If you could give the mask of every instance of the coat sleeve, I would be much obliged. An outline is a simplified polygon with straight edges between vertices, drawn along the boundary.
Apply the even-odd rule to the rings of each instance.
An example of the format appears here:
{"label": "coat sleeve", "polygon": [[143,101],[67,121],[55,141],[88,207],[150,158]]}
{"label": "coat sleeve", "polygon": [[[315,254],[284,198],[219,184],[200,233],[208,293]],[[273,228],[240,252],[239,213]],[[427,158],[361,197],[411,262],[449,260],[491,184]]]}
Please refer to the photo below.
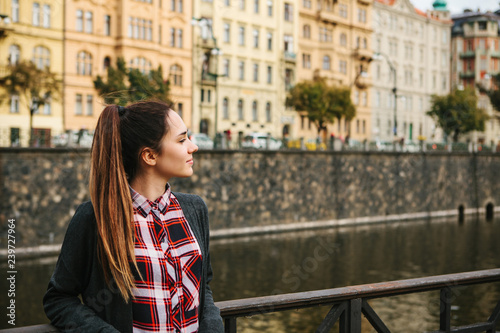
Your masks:
{"label": "coat sleeve", "polygon": [[65,332],[119,332],[114,327],[100,318],[90,306],[83,304],[80,299],[84,293],[92,274],[92,269],[96,247],[96,231],[92,205],[86,202],[78,208],[68,227],[54,272],[49,282],[48,288],[43,300],[44,309],[53,326]]}
{"label": "coat sleeve", "polygon": [[202,279],[204,281],[202,297],[204,297],[202,301],[203,308],[200,312],[200,319],[199,333],[220,333],[224,332],[224,328],[219,308],[214,303],[212,292],[209,285],[213,277],[213,273],[210,260],[209,243],[209,226],[208,209],[203,199],[196,195],[189,194],[175,193],[175,195],[179,200],[184,213],[188,220],[196,223],[190,223],[198,239],[203,252],[203,271],[205,275]]}

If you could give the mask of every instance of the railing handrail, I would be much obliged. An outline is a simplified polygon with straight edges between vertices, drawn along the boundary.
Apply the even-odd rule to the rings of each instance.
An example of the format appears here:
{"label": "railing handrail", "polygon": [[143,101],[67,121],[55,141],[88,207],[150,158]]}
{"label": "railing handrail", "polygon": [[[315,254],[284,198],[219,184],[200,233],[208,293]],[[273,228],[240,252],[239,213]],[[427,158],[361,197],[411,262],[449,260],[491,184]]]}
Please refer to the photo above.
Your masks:
{"label": "railing handrail", "polygon": [[[500,281],[500,269],[493,269],[425,277],[391,281],[312,291],[268,296],[216,302],[216,306],[221,310],[221,315],[226,321],[234,318],[252,315],[323,305],[329,305],[359,299],[369,299],[436,290],[468,285]],[[44,333],[59,332],[54,327],[48,324],[39,325],[0,330],[3,333]]]}
{"label": "railing handrail", "polygon": [[485,270],[442,275],[409,279],[336,288],[295,293],[249,298],[217,302],[216,305],[220,308],[222,317],[240,317],[254,314],[288,310],[313,306],[330,304],[358,298],[370,299],[382,297],[387,297],[405,294],[429,291],[449,287],[453,287],[500,281],[500,269]]}

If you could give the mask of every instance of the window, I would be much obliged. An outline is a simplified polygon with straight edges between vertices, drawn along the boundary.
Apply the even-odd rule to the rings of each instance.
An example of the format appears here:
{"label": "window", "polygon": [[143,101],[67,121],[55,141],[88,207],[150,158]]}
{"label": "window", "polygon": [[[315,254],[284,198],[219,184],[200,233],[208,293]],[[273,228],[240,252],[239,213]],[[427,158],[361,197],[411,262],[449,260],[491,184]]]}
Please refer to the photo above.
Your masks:
{"label": "window", "polygon": [[131,60],[130,61],[130,68],[134,68],[139,70],[142,74],[146,74],[150,72],[151,70],[152,65],[151,62],[143,57],[137,57]]}
{"label": "window", "polygon": [[238,120],[244,120],[244,115],[243,104],[243,100],[239,98],[237,107],[238,115]]}
{"label": "window", "polygon": [[230,7],[231,5],[231,1],[229,0],[224,0],[224,3],[226,7]]}
{"label": "window", "polygon": [[229,119],[229,101],[227,97],[226,96],[223,100],[222,107],[223,115],[223,119]]}
{"label": "window", "polygon": [[39,26],[40,24],[40,4],[36,2],[33,3],[32,12],[32,22],[33,26]]}
{"label": "window", "polygon": [[330,65],[331,65],[330,61],[330,57],[327,55],[326,54],[323,58],[323,64],[322,68],[325,70],[330,70]]}
{"label": "window", "polygon": [[20,47],[17,45],[11,45],[9,48],[9,63],[10,65],[14,65],[18,63],[20,59]]}
{"label": "window", "polygon": [[223,26],[223,41],[227,43],[231,42],[230,41],[230,24],[228,23],[224,23]]}
{"label": "window", "polygon": [[178,114],[182,119],[183,115],[183,103],[178,103],[177,106],[177,112]]}
{"label": "window", "polygon": [[294,52],[293,37],[294,36],[288,35],[284,35],[284,51],[287,52]]}
{"label": "window", "polygon": [[45,28],[50,28],[51,24],[50,25],[51,17],[51,9],[50,5],[45,4],[43,5],[42,26]]}
{"label": "window", "polygon": [[272,119],[271,114],[271,104],[272,103],[268,102],[266,104],[266,121],[270,123]]}
{"label": "window", "polygon": [[[129,38],[145,40],[152,41],[152,20],[148,20],[134,17],[129,17],[128,36]],[[175,35],[173,38],[175,39]],[[171,41],[172,43],[172,38]]]}
{"label": "window", "polygon": [[103,70],[105,71],[109,68],[111,64],[111,60],[109,56],[107,56],[104,58],[103,65]]}
{"label": "window", "polygon": [[294,76],[294,73],[292,69],[288,68],[286,69],[285,70],[285,90],[289,91],[292,87],[292,84]]}
{"label": "window", "polygon": [[259,76],[259,65],[255,63],[253,66],[253,80],[254,82],[258,82]]}
{"label": "window", "polygon": [[269,17],[272,17],[273,15],[273,1],[271,0],[267,0],[267,10],[268,8],[267,12]]}
{"label": "window", "polygon": [[19,22],[19,0],[12,0],[12,8],[11,6],[12,11],[11,14],[12,22],[17,23],[15,22]]}
{"label": "window", "polygon": [[182,77],[183,79],[182,67],[177,64],[175,64],[170,67],[170,82],[175,86],[182,86]]}
{"label": "window", "polygon": [[375,107],[380,107],[381,105],[381,95],[379,91],[376,91],[375,96]]}
{"label": "window", "polygon": [[259,46],[259,31],[258,29],[254,29],[253,32],[253,46],[254,48],[258,48]]}
{"label": "window", "polygon": [[33,62],[37,67],[39,69],[49,68],[50,66],[50,52],[48,48],[42,46],[38,46],[33,49]]}
{"label": "window", "polygon": [[82,51],[78,53],[77,58],[77,65],[76,63],[77,69],[77,74],[82,75],[92,75],[92,58],[91,54],[85,51]]}
{"label": "window", "polygon": [[83,107],[82,102],[83,104],[83,99],[82,94],[76,94],[75,109],[75,115],[82,115],[83,113]]}
{"label": "window", "polygon": [[200,100],[202,102],[204,102],[205,90],[203,89],[201,89]]}
{"label": "window", "polygon": [[360,100],[359,99],[359,91],[357,90],[355,90],[354,99],[354,103],[355,105],[359,105]]}
{"label": "window", "polygon": [[310,39],[311,37],[311,29],[310,25],[307,24],[303,26],[303,37],[307,39]]}
{"label": "window", "polygon": [[272,66],[267,66],[267,83],[271,84],[272,82]]}
{"label": "window", "polygon": [[346,74],[347,72],[347,61],[343,60],[340,60],[339,63],[339,72],[343,74]]}
{"label": "window", "polygon": [[309,10],[312,6],[312,4],[311,0],[303,0],[303,7],[305,8],[309,8]]}
{"label": "window", "polygon": [[240,46],[244,46],[245,44],[245,27],[241,27],[240,25],[239,30],[239,37],[238,41]]}
{"label": "window", "polygon": [[177,32],[177,46],[178,48],[182,48],[183,46],[183,31],[182,29],[178,29]]}
{"label": "window", "polygon": [[258,105],[257,101],[253,101],[252,106],[252,120],[256,122],[257,120],[258,122]]}
{"label": "window", "polygon": [[170,45],[171,47],[175,47],[175,30],[176,32],[175,28],[171,28],[170,31]]}
{"label": "window", "polygon": [[93,113],[93,95],[87,95],[86,104],[86,114],[87,116],[91,116]]}
{"label": "window", "polygon": [[245,65],[244,61],[239,61],[238,65],[239,75],[239,80],[244,80]]}
{"label": "window", "polygon": [[267,48],[268,50],[272,50],[273,37],[272,33],[268,32],[270,33],[267,33]]}
{"label": "window", "polygon": [[11,146],[19,146],[20,136],[20,129],[18,128],[10,128],[10,142]]}
{"label": "window", "polygon": [[228,59],[223,59],[223,75],[226,77],[230,77],[230,60]]}
{"label": "window", "polygon": [[260,0],[254,0],[254,13],[259,13],[259,4]]}
{"label": "window", "polygon": [[19,113],[20,107],[20,100],[18,95],[11,95],[10,100],[10,113]]}
{"label": "window", "polygon": [[288,3],[285,3],[284,6],[285,6],[284,11],[284,17],[285,21],[292,22],[293,20],[293,8],[292,4]]}
{"label": "window", "polygon": [[332,29],[331,29],[324,27],[320,27],[319,30],[319,41],[322,42],[332,42],[332,36],[333,32]]}
{"label": "window", "polygon": [[172,12],[175,12],[176,8],[176,0],[172,0],[170,1],[171,3],[171,8],[170,8]]}
{"label": "window", "polygon": [[361,96],[361,102],[363,106],[367,106],[367,93],[366,91],[362,91]]}
{"label": "window", "polygon": [[347,46],[347,38],[345,33],[341,33],[340,36],[340,45],[344,47]]}
{"label": "window", "polygon": [[302,57],[302,67],[305,68],[310,69],[311,67],[311,58],[310,54],[303,54]]}
{"label": "window", "polygon": [[93,31],[93,13],[89,11],[85,12],[85,32],[88,33],[92,33]]}
{"label": "window", "polygon": [[110,15],[105,15],[104,18],[104,33],[106,36],[110,36],[111,34],[111,19]]}
{"label": "window", "polygon": [[478,23],[478,29],[481,30],[487,30],[487,22],[485,21],[481,21],[479,22]]}
{"label": "window", "polygon": [[241,10],[245,10],[245,0],[239,0],[239,9]]}
{"label": "window", "polygon": [[341,3],[338,5],[339,15],[339,16],[343,18],[347,18],[348,16],[348,8],[346,4]]}
{"label": "window", "polygon": [[365,23],[366,23],[366,9],[364,9],[358,8],[358,22]]}

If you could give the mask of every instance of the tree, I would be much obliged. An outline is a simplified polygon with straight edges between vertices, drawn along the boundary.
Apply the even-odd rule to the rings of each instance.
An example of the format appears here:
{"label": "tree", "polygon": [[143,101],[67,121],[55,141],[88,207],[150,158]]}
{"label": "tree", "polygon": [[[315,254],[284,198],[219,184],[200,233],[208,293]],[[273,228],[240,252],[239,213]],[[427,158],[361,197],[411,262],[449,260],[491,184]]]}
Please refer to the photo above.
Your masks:
{"label": "tree", "polygon": [[322,130],[325,130],[328,123],[334,123],[335,119],[340,119],[344,116],[347,121],[352,120],[356,114],[356,110],[351,100],[351,88],[343,87],[328,86],[324,80],[320,79],[316,79],[313,81],[304,81],[297,84],[289,91],[289,95],[287,99],[287,105],[293,107],[300,112],[305,111],[309,120],[315,124],[319,135]]}
{"label": "tree", "polygon": [[[107,72],[107,77],[106,82],[99,74],[94,81],[94,86],[99,93],[103,96],[106,104],[116,104],[123,105],[129,102],[138,101],[150,98],[154,98],[169,102],[169,82],[164,80],[162,66],[160,65],[157,70],[152,70],[146,74],[137,69],[127,69],[123,58],[117,58],[116,68],[109,66]],[[128,84],[126,83],[127,78]]]}
{"label": "tree", "polygon": [[484,131],[485,125],[485,121],[489,118],[485,111],[477,106],[478,99],[474,89],[468,88],[462,90],[456,89],[448,95],[441,96],[433,95],[431,98],[431,110],[426,113],[432,117],[447,135],[451,135],[454,142],[458,141],[459,136],[474,130],[479,131]]}
{"label": "tree", "polygon": [[500,88],[499,90],[500,84],[500,74],[497,74],[493,76],[494,87],[496,88],[488,90],[487,90],[482,87],[478,87],[484,92],[487,93],[487,94],[494,109],[498,112],[500,112]]}
{"label": "tree", "polygon": [[[40,107],[54,100],[58,100],[61,95],[62,82],[55,73],[50,72],[50,68],[39,69],[33,62],[23,60],[15,64],[11,64],[8,68],[9,74],[1,78],[1,82],[9,96],[15,95],[19,96],[20,102],[26,106],[30,112],[30,146],[34,145],[33,130],[33,116]],[[2,96],[2,100],[9,100],[6,96]]]}

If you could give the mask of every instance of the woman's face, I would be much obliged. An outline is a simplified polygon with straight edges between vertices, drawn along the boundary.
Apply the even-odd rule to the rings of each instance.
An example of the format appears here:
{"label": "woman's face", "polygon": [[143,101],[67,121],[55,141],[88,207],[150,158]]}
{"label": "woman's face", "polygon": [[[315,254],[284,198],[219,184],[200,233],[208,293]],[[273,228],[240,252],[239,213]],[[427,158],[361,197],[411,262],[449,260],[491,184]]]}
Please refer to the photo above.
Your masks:
{"label": "woman's face", "polygon": [[190,177],[193,173],[193,156],[192,154],[198,150],[198,146],[192,143],[189,139],[187,133],[187,128],[182,119],[176,112],[170,111],[167,118],[167,121],[169,125],[169,130],[162,140],[160,148],[160,152],[157,158],[156,169],[159,174],[168,180],[173,177]]}

